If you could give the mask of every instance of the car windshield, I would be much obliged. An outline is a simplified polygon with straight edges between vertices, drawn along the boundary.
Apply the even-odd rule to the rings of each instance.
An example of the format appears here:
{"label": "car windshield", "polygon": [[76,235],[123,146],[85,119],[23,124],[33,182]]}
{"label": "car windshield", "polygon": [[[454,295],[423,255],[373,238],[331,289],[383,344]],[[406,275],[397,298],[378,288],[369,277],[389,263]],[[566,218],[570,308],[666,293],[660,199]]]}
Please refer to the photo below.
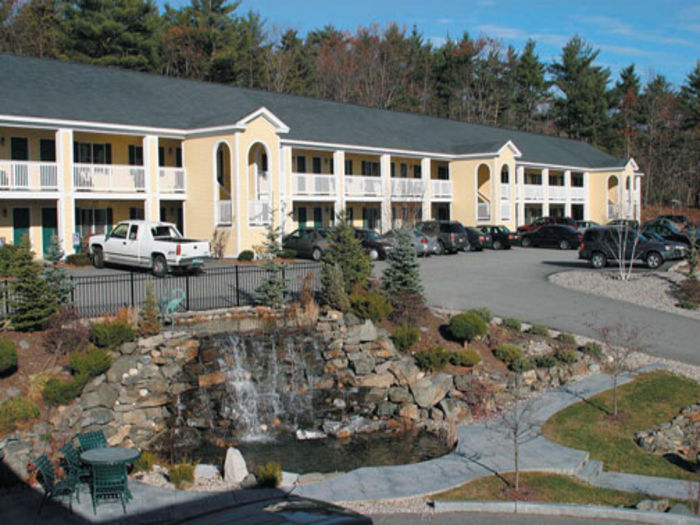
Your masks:
{"label": "car windshield", "polygon": [[505,233],[505,234],[509,233],[509,231],[507,227],[503,226],[497,226],[493,227],[493,232],[496,233]]}
{"label": "car windshield", "polygon": [[366,230],[365,233],[365,239],[373,241],[377,241],[381,240],[381,236],[377,233],[374,231],[370,230]]}
{"label": "car windshield", "polygon": [[151,227],[151,233],[153,238],[181,238],[182,236],[175,227],[168,225],[159,225]]}

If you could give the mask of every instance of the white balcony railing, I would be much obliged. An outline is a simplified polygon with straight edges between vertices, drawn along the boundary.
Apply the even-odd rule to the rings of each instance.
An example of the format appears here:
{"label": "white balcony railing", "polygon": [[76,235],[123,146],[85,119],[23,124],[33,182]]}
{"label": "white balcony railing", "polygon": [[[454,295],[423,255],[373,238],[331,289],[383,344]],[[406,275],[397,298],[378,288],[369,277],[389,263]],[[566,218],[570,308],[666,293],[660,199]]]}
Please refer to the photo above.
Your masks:
{"label": "white balcony railing", "polygon": [[58,188],[57,164],[52,162],[24,161],[0,161],[0,191],[56,191]]}
{"label": "white balcony railing", "polygon": [[611,219],[614,218],[618,218],[618,205],[609,202],[607,206],[607,218]]}
{"label": "white balcony railing", "polygon": [[159,167],[158,186],[158,191],[164,193],[181,193],[185,191],[185,168]]}
{"label": "white balcony railing", "polygon": [[453,186],[451,180],[431,180],[431,198],[440,199],[451,199],[453,195]]}
{"label": "white balcony railing", "polygon": [[254,226],[263,226],[271,223],[272,217],[272,208],[270,200],[250,200],[248,204],[248,213],[249,225]]}
{"label": "white balcony railing", "polygon": [[477,220],[490,220],[490,203],[486,202],[478,202],[477,211]]}
{"label": "white balcony railing", "polygon": [[78,191],[109,192],[139,192],[145,190],[145,170],[143,166],[116,165],[74,164],[73,171],[73,179],[74,189]]}
{"label": "white balcony railing", "polygon": [[508,200],[512,199],[511,198],[511,185],[509,184],[501,183],[500,186],[500,191],[501,199]]}
{"label": "white balcony railing", "polygon": [[566,186],[549,186],[549,200],[553,200],[562,201],[566,200]]}
{"label": "white balcony railing", "polygon": [[217,221],[216,221],[218,225],[229,225],[233,224],[233,212],[232,201],[228,200],[219,200],[216,207],[217,213]]}
{"label": "white balcony railing", "polygon": [[541,185],[524,184],[523,189],[523,196],[525,200],[544,200],[544,187]]}
{"label": "white balcony railing", "polygon": [[570,191],[571,199],[577,201],[584,201],[585,199],[585,187],[573,186],[570,189]]}
{"label": "white balcony railing", "polygon": [[331,174],[308,174],[292,173],[292,190],[294,195],[309,196],[335,196],[336,192],[336,178]]}
{"label": "white balcony railing", "polygon": [[501,219],[504,220],[510,220],[511,216],[511,203],[508,201],[502,201],[500,211],[501,209]]}
{"label": "white balcony railing", "polygon": [[401,198],[420,198],[423,196],[425,189],[425,182],[421,179],[395,178],[391,180],[391,193],[392,197]]}
{"label": "white balcony railing", "polygon": [[383,193],[382,188],[382,180],[380,177],[372,176],[346,176],[344,179],[344,192],[346,197],[382,197]]}

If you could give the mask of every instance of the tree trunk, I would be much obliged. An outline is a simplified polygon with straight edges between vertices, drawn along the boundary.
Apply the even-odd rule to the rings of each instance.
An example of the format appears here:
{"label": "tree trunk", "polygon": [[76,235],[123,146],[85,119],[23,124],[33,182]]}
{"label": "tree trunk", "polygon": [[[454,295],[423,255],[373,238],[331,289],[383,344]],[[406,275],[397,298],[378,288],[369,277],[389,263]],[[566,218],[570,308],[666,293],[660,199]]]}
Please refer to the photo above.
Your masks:
{"label": "tree trunk", "polygon": [[515,437],[514,442],[514,461],[515,475],[514,484],[516,492],[519,490],[519,441],[518,437]]}
{"label": "tree trunk", "polygon": [[618,407],[617,386],[617,377],[615,374],[613,377],[613,415],[615,418],[618,414]]}

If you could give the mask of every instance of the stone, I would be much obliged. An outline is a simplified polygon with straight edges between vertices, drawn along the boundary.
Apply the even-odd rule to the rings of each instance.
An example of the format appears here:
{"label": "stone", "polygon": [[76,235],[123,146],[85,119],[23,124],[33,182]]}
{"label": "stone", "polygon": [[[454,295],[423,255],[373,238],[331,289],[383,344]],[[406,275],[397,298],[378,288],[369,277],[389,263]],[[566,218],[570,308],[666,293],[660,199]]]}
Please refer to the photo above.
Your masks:
{"label": "stone", "polygon": [[666,512],[669,507],[669,501],[666,499],[654,500],[650,499],[646,499],[641,501],[636,505],[636,509],[639,510],[649,512]]}
{"label": "stone", "polygon": [[369,387],[388,388],[393,384],[395,379],[393,374],[386,372],[382,374],[372,374],[359,377],[356,377],[355,382],[357,386],[364,387]]}
{"label": "stone", "polygon": [[406,356],[396,361],[391,362],[389,366],[389,370],[396,378],[400,385],[407,385],[416,381],[420,372],[420,370],[415,364],[413,357]]}
{"label": "stone", "polygon": [[461,425],[471,422],[472,418],[470,409],[467,403],[456,399],[449,399],[447,398],[440,401],[438,405],[444,414],[445,416],[445,420],[449,422],[454,422]]}
{"label": "stone", "polygon": [[474,386],[475,376],[467,374],[463,374],[454,376],[454,382],[455,388],[459,391],[464,392],[468,392],[473,390]]}
{"label": "stone", "polygon": [[227,379],[226,373],[222,371],[219,371],[208,374],[200,375],[198,378],[198,383],[199,387],[207,387],[225,383]]}
{"label": "stone", "polygon": [[224,478],[227,483],[241,483],[248,475],[248,470],[244,459],[240,451],[232,446],[227,449],[224,465]]}
{"label": "stone", "polygon": [[120,383],[122,380],[125,374],[128,374],[129,370],[132,366],[134,362],[133,358],[129,356],[122,356],[113,363],[109,369],[106,374],[107,381],[111,383]]}
{"label": "stone", "polygon": [[116,433],[109,437],[107,440],[109,446],[117,446],[121,445],[124,440],[129,436],[132,426],[130,425],[122,425],[117,429]]}
{"label": "stone", "polygon": [[419,408],[414,404],[403,404],[399,409],[398,414],[400,417],[414,421],[420,420]]}
{"label": "stone", "polygon": [[138,343],[138,346],[143,349],[149,350],[161,345],[165,342],[164,334],[159,334],[154,336],[140,339]]}
{"label": "stone", "polygon": [[105,425],[114,419],[114,415],[111,410],[104,408],[94,408],[85,412],[80,423],[82,428],[94,425]]}
{"label": "stone", "polygon": [[329,374],[325,374],[322,376],[314,380],[313,386],[315,389],[326,390],[332,389],[335,383],[335,380],[333,376]]}
{"label": "stone", "polygon": [[361,375],[371,374],[374,369],[375,365],[374,361],[371,357],[367,356],[366,358],[362,358],[351,361],[352,367],[356,374]]}
{"label": "stone", "polygon": [[87,409],[97,407],[112,408],[117,400],[119,395],[118,390],[113,385],[106,383],[102,383],[97,388],[81,397],[81,404]]}
{"label": "stone", "polygon": [[379,404],[377,410],[377,414],[381,417],[386,417],[393,416],[396,410],[397,405],[390,402],[384,401]]}
{"label": "stone", "polygon": [[385,388],[375,387],[368,390],[364,397],[364,403],[377,404],[385,400],[387,395],[387,391]]}
{"label": "stone", "polygon": [[391,387],[388,394],[389,396],[389,400],[395,403],[409,403],[413,401],[413,398],[408,389],[404,387]]}
{"label": "stone", "polygon": [[30,341],[24,340],[26,339],[22,339],[16,344],[23,350],[28,350],[31,346],[29,342]]}
{"label": "stone", "polygon": [[122,355],[130,355],[134,353],[136,351],[137,347],[137,343],[133,342],[125,342],[120,346],[119,350]]}
{"label": "stone", "polygon": [[212,481],[219,480],[221,477],[219,470],[216,466],[207,464],[196,464],[194,472],[194,476],[195,482],[200,481]]}
{"label": "stone", "polygon": [[376,326],[368,319],[362,324],[351,326],[348,330],[346,338],[346,344],[357,344],[363,342],[375,341],[378,337]]}
{"label": "stone", "polygon": [[345,324],[349,327],[358,325],[362,323],[362,320],[357,317],[356,315],[351,312],[345,314],[344,321],[345,319]]}
{"label": "stone", "polygon": [[252,473],[248,473],[243,479],[240,483],[240,486],[242,489],[253,488],[257,486],[257,480],[254,474]]}
{"label": "stone", "polygon": [[324,366],[324,372],[328,373],[338,372],[337,371],[348,367],[348,360],[344,357],[340,357],[329,360]]}
{"label": "stone", "polygon": [[429,408],[435,405],[446,396],[448,392],[452,389],[453,383],[452,376],[442,373],[436,374],[424,377],[410,384],[410,388],[416,402],[421,408]]}
{"label": "stone", "polygon": [[439,422],[443,421],[445,419],[445,415],[443,411],[439,408],[437,407],[433,407],[430,411],[430,419]]}
{"label": "stone", "polygon": [[677,503],[671,507],[668,511],[668,513],[673,514],[691,516],[693,515],[692,511],[685,505],[681,503]]}
{"label": "stone", "polygon": [[148,395],[139,400],[136,404],[138,408],[147,408],[165,406],[173,401],[173,397],[165,392]]}

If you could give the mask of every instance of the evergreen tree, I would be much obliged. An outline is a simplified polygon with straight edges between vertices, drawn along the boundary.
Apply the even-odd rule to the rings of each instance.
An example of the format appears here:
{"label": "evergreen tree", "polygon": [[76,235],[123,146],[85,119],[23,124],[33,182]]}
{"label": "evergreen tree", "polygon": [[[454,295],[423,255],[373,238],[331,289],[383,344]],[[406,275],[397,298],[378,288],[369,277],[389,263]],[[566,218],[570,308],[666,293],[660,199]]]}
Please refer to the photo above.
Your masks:
{"label": "evergreen tree", "polygon": [[280,234],[279,227],[274,225],[274,213],[273,217],[266,229],[266,234],[264,244],[264,256],[266,260],[263,266],[265,273],[263,281],[256,291],[260,303],[270,308],[278,309],[283,306],[287,289],[283,274],[283,267],[279,260],[282,250],[280,243]]}
{"label": "evergreen tree", "polygon": [[632,142],[633,138],[636,134],[636,129],[640,121],[639,107],[640,87],[640,80],[636,73],[634,63],[621,71],[619,80],[617,81],[613,91],[614,105],[616,113],[613,119],[613,125],[616,135],[613,139],[615,143],[621,138],[624,145],[623,151],[626,157],[630,157],[632,150]]}
{"label": "evergreen tree", "polygon": [[329,246],[324,255],[324,262],[331,265],[338,265],[341,270],[346,293],[351,294],[357,287],[364,289],[368,287],[372,269],[370,257],[355,234],[353,227],[347,220],[343,211],[338,216],[336,225],[330,229],[328,236]]}
{"label": "evergreen tree", "polygon": [[43,329],[47,324],[51,316],[57,311],[58,305],[55,295],[51,291],[48,284],[41,276],[41,268],[34,260],[34,255],[29,246],[28,241],[25,237],[21,247],[17,252],[11,268],[10,295],[10,313],[9,317],[13,328],[19,331],[31,331]]}
{"label": "evergreen tree", "polygon": [[63,252],[56,236],[52,235],[50,244],[44,256],[44,266],[42,276],[46,283],[50,292],[56,299],[59,305],[63,305],[69,303],[73,286],[65,269],[59,265],[64,256]]}
{"label": "evergreen tree", "polygon": [[515,124],[518,129],[529,131],[534,129],[541,105],[547,98],[549,86],[545,78],[545,66],[535,53],[535,41],[530,39],[526,44],[515,69],[515,88],[516,92],[514,101],[515,111]]}
{"label": "evergreen tree", "polygon": [[419,264],[415,247],[412,241],[412,235],[409,229],[403,229],[398,232],[394,246],[387,256],[387,265],[382,276],[382,284],[389,297],[393,298],[407,295],[422,296],[423,292],[420,274]]}
{"label": "evergreen tree", "polygon": [[139,334],[143,337],[147,337],[159,334],[161,330],[161,324],[159,318],[159,311],[158,304],[156,300],[154,286],[152,282],[148,282],[146,286],[146,294],[143,306],[142,307],[139,312],[138,325]]}
{"label": "evergreen tree", "polygon": [[700,60],[696,62],[694,70],[688,74],[685,82],[681,88],[679,96],[680,105],[683,112],[683,121],[685,129],[700,129]]}
{"label": "evergreen tree", "polygon": [[341,268],[337,263],[330,263],[324,262],[322,267],[321,278],[321,283],[322,287],[321,296],[323,303],[337,310],[344,312],[350,310],[350,304],[348,295],[345,289],[345,285]]}

